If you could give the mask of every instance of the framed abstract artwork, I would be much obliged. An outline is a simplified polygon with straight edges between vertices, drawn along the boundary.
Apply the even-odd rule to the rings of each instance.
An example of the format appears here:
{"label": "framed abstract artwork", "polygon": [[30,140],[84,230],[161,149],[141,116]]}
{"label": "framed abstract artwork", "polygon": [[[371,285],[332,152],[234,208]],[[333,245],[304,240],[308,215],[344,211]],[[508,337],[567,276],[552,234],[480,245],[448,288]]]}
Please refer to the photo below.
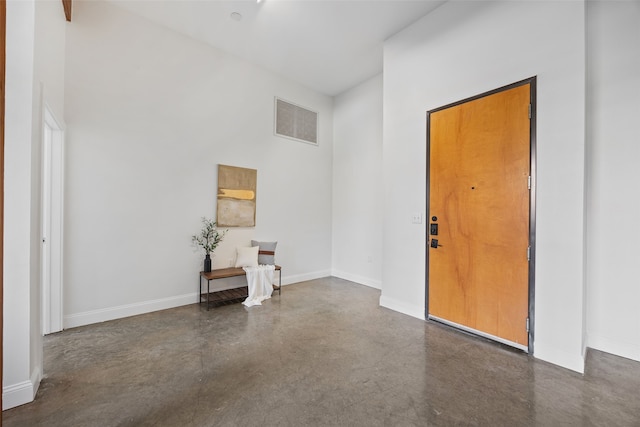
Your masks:
{"label": "framed abstract artwork", "polygon": [[223,165],[218,165],[217,217],[217,225],[220,227],[255,227],[256,207],[257,170],[245,168]]}

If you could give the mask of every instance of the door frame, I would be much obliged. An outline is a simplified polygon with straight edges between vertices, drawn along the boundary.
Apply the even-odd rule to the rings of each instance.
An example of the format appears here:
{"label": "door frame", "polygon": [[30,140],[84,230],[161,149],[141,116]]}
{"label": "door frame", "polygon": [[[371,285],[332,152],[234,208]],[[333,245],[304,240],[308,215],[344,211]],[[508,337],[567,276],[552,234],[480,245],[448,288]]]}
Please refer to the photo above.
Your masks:
{"label": "door frame", "polygon": [[[3,346],[4,336],[3,331],[4,327],[3,323],[4,313],[4,290],[3,275],[4,255],[3,251],[4,243],[4,150],[5,116],[5,96],[6,40],[6,1],[2,1],[0,5],[0,243],[0,282],[0,384],[3,384],[3,380],[4,376],[3,371],[3,357],[4,351]],[[3,404],[2,392],[0,393],[0,411]],[[0,427],[2,426],[2,414],[0,413]]]}
{"label": "door frame", "polygon": [[[529,243],[530,247],[529,255],[528,290],[528,354],[532,355],[534,351],[535,299],[536,220],[536,210],[537,154],[536,134],[537,88],[537,76],[529,78],[440,107],[427,111],[426,116],[426,213],[430,212],[430,150],[431,146],[430,135],[431,124],[430,119],[431,114],[446,109],[524,85],[530,84],[530,101],[531,105],[530,118],[530,174],[531,178],[529,204]],[[429,315],[429,226],[425,230],[425,320],[430,322]],[[428,217],[426,223],[431,222]]]}
{"label": "door frame", "polygon": [[42,330],[44,335],[63,330],[63,242],[64,158],[64,128],[56,118],[46,102],[43,102],[42,135],[42,163],[41,170],[42,188],[41,211],[41,296]]}

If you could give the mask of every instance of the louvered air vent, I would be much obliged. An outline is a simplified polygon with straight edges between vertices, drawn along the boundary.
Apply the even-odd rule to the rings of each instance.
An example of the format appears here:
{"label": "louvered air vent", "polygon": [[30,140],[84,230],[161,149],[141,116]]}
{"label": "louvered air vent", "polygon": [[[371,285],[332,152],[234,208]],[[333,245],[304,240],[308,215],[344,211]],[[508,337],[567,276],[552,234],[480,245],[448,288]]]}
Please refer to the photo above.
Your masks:
{"label": "louvered air vent", "polygon": [[317,133],[318,113],[293,104],[276,97],[275,118],[275,134],[279,136],[290,138],[304,142],[316,145],[318,144]]}

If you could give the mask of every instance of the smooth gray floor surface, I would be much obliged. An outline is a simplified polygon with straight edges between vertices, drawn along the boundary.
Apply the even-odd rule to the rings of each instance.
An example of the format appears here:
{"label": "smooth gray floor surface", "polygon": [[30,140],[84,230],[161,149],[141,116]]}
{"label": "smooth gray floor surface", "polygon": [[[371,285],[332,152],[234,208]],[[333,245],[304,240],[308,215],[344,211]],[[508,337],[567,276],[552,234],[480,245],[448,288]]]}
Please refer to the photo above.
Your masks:
{"label": "smooth gray floor surface", "polygon": [[543,362],[497,344],[379,307],[379,291],[333,277],[286,286],[281,295],[249,309],[238,303],[207,311],[198,304],[68,330],[45,337],[45,376],[33,403],[3,412],[3,426],[442,426],[640,426],[640,363],[590,350],[584,376]]}

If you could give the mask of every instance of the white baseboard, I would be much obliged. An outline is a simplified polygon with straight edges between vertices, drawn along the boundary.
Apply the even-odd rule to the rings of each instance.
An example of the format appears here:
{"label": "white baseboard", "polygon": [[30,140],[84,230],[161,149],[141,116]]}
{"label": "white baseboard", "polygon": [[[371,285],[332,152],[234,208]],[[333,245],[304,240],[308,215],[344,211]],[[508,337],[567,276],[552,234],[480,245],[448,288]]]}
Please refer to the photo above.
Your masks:
{"label": "white baseboard", "polygon": [[536,340],[534,343],[534,351],[533,356],[538,359],[572,370],[581,374],[584,374],[585,360],[580,351],[575,354],[564,351],[557,348],[551,348]]}
{"label": "white baseboard", "polygon": [[337,270],[332,270],[331,275],[335,277],[350,281],[367,286],[377,289],[381,289],[381,281],[368,278]]}
{"label": "white baseboard", "polygon": [[32,374],[30,380],[2,387],[2,411],[32,402],[38,389],[41,379],[41,373],[39,368],[36,368]]}
{"label": "white baseboard", "polygon": [[[282,286],[287,285],[305,281],[317,279],[331,276],[331,270],[323,270],[314,272],[296,275],[282,275]],[[276,281],[277,283],[277,275],[275,275]]]}
{"label": "white baseboard", "polygon": [[113,307],[72,314],[64,316],[64,329],[122,318],[167,309],[195,303],[199,300],[196,293],[191,293],[183,295],[153,300]]}
{"label": "white baseboard", "polygon": [[424,305],[411,305],[393,299],[383,295],[380,298],[380,306],[414,317],[425,321]]}
{"label": "white baseboard", "polygon": [[[63,324],[65,329],[97,323],[172,308],[197,303],[198,299],[196,292],[178,296],[146,301],[84,312],[67,315],[64,316]],[[282,285],[286,285],[330,276],[331,272],[328,270],[289,276],[282,275]]]}
{"label": "white baseboard", "polygon": [[595,334],[587,334],[587,347],[597,350],[636,361],[640,362],[640,345],[628,342],[623,342],[618,340],[612,339]]}

